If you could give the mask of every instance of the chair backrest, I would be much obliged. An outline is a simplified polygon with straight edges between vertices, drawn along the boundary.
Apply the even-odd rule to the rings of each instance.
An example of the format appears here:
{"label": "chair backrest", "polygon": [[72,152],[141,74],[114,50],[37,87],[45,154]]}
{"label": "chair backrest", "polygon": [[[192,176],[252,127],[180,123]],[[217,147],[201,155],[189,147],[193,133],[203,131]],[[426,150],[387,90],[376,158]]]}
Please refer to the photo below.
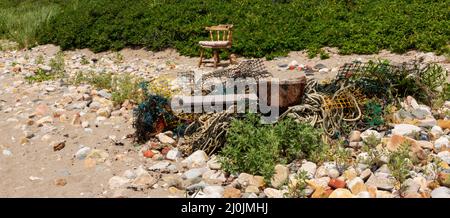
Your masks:
{"label": "chair backrest", "polygon": [[210,39],[212,41],[229,41],[231,45],[232,41],[232,31],[233,25],[229,24],[222,24],[216,26],[206,27],[205,29],[209,31]]}

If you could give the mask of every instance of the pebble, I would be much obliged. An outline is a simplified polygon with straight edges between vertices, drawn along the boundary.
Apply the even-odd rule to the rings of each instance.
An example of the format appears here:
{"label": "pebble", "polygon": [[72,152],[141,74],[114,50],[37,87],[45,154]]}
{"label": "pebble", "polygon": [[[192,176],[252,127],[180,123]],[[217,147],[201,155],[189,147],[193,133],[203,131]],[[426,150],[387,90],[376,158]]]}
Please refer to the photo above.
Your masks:
{"label": "pebble", "polygon": [[12,154],[12,152],[10,150],[4,149],[2,152],[3,155],[6,156],[11,156]]}
{"label": "pebble", "polygon": [[284,197],[282,192],[279,190],[272,188],[267,188],[265,189],[264,190],[264,194],[269,198],[282,198]]}
{"label": "pebble", "polygon": [[209,170],[206,168],[195,168],[187,171],[182,175],[182,178],[188,180],[194,179],[200,177],[206,172]]}
{"label": "pebble", "polygon": [[443,152],[439,152],[437,155],[440,159],[450,165],[450,152],[448,151],[442,151]]}
{"label": "pebble", "polygon": [[132,170],[126,170],[123,174],[124,177],[131,180],[136,178],[137,176],[137,174]]}
{"label": "pebble", "polygon": [[367,188],[364,182],[360,177],[357,177],[347,182],[347,187],[351,190],[352,194],[358,195],[361,192],[363,192],[367,191]]}
{"label": "pebble", "polygon": [[180,158],[182,154],[181,153],[181,152],[177,150],[179,149],[171,149],[166,155],[166,159],[175,161]]}
{"label": "pebble", "polygon": [[356,197],[347,189],[339,188],[335,190],[330,194],[329,198],[352,198]]}
{"label": "pebble", "polygon": [[208,159],[208,155],[205,152],[201,150],[198,150],[194,152],[189,156],[182,161],[180,162],[183,164],[184,164],[190,168],[196,168],[204,166],[207,162],[209,158]]}
{"label": "pebble", "polygon": [[431,192],[431,197],[434,198],[450,198],[450,189],[446,187],[439,187],[435,189]]}
{"label": "pebble", "polygon": [[160,133],[156,135],[156,137],[161,143],[166,144],[174,144],[175,142],[175,140],[168,136],[163,133]]}
{"label": "pebble", "polygon": [[378,189],[390,191],[394,188],[395,182],[395,180],[396,179],[383,177],[379,175],[372,174],[369,178],[365,184],[369,186],[369,185],[372,186],[379,188]]}
{"label": "pebble", "polygon": [[207,165],[210,169],[214,170],[218,170],[221,169],[221,163],[220,163],[215,155],[214,154],[208,162],[207,161]]}
{"label": "pebble", "polygon": [[89,153],[90,153],[91,149],[90,147],[83,147],[77,151],[75,155],[75,156],[78,160],[82,160],[86,158]]}
{"label": "pebble", "polygon": [[89,122],[87,121],[83,121],[81,124],[82,127],[84,128],[88,128],[89,126]]}
{"label": "pebble", "polygon": [[278,188],[286,182],[288,178],[289,174],[289,170],[286,166],[278,164],[278,165],[275,166],[275,171],[273,176],[271,180],[271,183],[272,187],[277,188]]}
{"label": "pebble", "polygon": [[359,131],[351,131],[349,135],[349,141],[352,142],[357,142],[361,141],[361,132]]}
{"label": "pebble", "polygon": [[108,184],[110,189],[116,189],[121,188],[128,184],[129,184],[130,180],[126,178],[118,176],[114,176],[109,179]]}
{"label": "pebble", "polygon": [[224,189],[223,196],[225,198],[240,198],[241,196],[241,191],[238,189],[231,187],[227,187]]}
{"label": "pebble", "polygon": [[301,171],[305,171],[306,172],[308,177],[310,178],[314,178],[315,172],[316,174],[317,166],[315,163],[307,161],[304,161],[298,171],[299,174]]}
{"label": "pebble", "polygon": [[167,168],[170,164],[170,162],[164,161],[160,162],[159,162],[150,167],[149,168],[150,171],[163,171],[167,169]]}
{"label": "pebble", "polygon": [[441,137],[434,142],[434,148],[438,150],[442,149],[440,148],[448,147],[449,141],[449,139],[447,137],[443,136]]}
{"label": "pebble", "polygon": [[414,125],[408,124],[396,124],[394,127],[393,131],[392,129],[392,134],[402,135],[403,136],[407,135],[411,135],[416,132],[420,132],[421,130],[421,128]]}

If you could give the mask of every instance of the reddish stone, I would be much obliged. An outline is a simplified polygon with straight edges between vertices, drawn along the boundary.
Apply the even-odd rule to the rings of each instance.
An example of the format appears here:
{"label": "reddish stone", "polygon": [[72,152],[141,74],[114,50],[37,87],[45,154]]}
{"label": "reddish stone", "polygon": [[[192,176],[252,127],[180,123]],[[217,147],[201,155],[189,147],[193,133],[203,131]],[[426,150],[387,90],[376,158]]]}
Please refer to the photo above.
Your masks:
{"label": "reddish stone", "polygon": [[335,189],[341,188],[345,188],[346,184],[345,181],[339,180],[341,179],[336,179],[332,178],[332,180],[331,178],[328,184],[329,186]]}
{"label": "reddish stone", "polygon": [[151,158],[155,155],[154,154],[151,150],[148,150],[143,153],[144,157]]}
{"label": "reddish stone", "polygon": [[164,147],[161,152],[164,156],[165,155],[171,150],[169,147]]}

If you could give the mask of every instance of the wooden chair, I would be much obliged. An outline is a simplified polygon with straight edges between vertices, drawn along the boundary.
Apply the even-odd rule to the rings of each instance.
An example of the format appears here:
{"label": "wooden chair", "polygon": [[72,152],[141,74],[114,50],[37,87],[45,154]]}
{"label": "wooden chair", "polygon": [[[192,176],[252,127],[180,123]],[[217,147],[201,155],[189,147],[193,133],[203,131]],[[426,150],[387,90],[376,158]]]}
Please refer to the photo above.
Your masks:
{"label": "wooden chair", "polygon": [[[210,41],[199,41],[200,49],[200,56],[199,67],[204,63],[210,63],[210,61],[204,61],[203,58],[205,48],[210,48],[213,52],[213,59],[214,67],[216,68],[220,62],[219,51],[222,49],[228,50],[232,45],[232,31],[233,25],[227,24],[220,25],[214,26],[204,28],[209,32],[210,37]],[[231,59],[230,62],[231,64]]]}

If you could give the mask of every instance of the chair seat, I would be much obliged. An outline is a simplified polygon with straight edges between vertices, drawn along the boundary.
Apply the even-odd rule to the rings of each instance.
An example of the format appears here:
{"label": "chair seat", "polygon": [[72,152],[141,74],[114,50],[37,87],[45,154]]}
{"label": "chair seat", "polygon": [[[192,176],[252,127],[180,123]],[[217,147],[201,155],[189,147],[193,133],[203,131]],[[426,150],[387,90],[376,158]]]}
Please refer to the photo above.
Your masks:
{"label": "chair seat", "polygon": [[199,42],[200,46],[212,47],[216,48],[214,47],[226,47],[230,45],[230,42],[228,41],[201,41]]}

